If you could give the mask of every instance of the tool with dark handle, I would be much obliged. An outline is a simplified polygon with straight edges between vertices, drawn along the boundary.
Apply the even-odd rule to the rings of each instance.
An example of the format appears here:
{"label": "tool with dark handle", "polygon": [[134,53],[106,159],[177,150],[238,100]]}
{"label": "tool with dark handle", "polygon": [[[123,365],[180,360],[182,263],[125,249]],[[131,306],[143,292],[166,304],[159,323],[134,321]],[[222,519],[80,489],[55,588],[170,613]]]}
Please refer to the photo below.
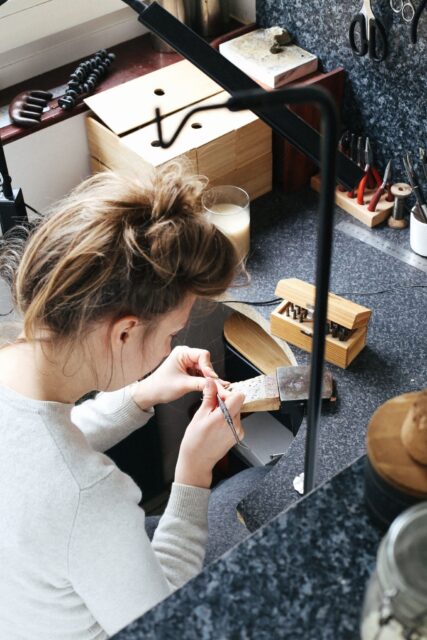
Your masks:
{"label": "tool with dark handle", "polygon": [[425,179],[427,180],[427,156],[426,152],[424,148],[420,147],[419,150],[419,158],[422,166]]}
{"label": "tool with dark handle", "polygon": [[232,432],[235,439],[237,445],[243,446],[244,448],[248,447],[242,442],[238,436],[237,431],[232,418],[225,403],[221,398],[219,394],[217,394],[217,398],[220,409],[222,413],[227,424]]}
{"label": "tool with dark handle", "polygon": [[389,177],[391,172],[392,161],[390,160],[387,165],[382,183],[373,196],[369,203],[368,207],[368,211],[373,212],[375,211],[379,201],[381,197],[384,192],[389,181]]}
{"label": "tool with dark handle", "polygon": [[[358,158],[357,155],[357,138],[356,134],[352,133],[351,132],[350,143],[350,157],[352,161],[356,163]],[[353,188],[347,194],[349,198],[355,198],[355,188]]]}
{"label": "tool with dark handle", "polygon": [[418,178],[413,166],[409,153],[407,153],[403,158],[403,162],[406,170],[409,182],[416,197],[418,205],[420,217],[421,217],[423,222],[427,224],[427,206],[425,198],[423,193],[419,184]]}
{"label": "tool with dark handle", "polygon": [[422,13],[427,5],[427,0],[421,0],[421,1],[415,12],[415,14],[411,24],[411,42],[416,45],[417,40],[417,36],[418,24]]}
{"label": "tool with dark handle", "polygon": [[[348,157],[349,156],[350,148],[350,133],[347,129],[342,135],[339,141],[338,147],[338,151],[342,153],[346,156]],[[345,187],[340,183],[338,185],[338,190],[342,192],[346,191]]]}
{"label": "tool with dark handle", "polygon": [[370,59],[376,62],[381,62],[387,57],[388,49],[386,32],[381,22],[375,18],[371,8],[370,0],[364,0],[361,11],[351,20],[349,31],[349,38],[351,49],[356,56],[362,57],[368,54]]}

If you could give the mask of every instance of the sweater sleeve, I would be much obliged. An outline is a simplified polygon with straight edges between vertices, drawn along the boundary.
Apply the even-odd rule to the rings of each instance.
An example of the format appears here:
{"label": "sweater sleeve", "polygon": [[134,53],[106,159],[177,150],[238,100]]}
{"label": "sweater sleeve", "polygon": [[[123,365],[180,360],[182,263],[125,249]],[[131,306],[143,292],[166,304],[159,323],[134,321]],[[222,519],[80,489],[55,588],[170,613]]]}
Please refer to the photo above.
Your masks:
{"label": "sweater sleeve", "polygon": [[130,477],[115,469],[109,476],[95,485],[82,491],[70,541],[68,558],[70,579],[73,586],[95,618],[108,635],[112,635],[159,602],[201,570],[207,534],[207,508],[210,490],[182,485],[173,485],[169,504],[159,523],[152,546],[145,531],[145,514],[138,504],[142,494]]}
{"label": "sweater sleeve", "polygon": [[71,412],[71,420],[86,436],[94,450],[104,452],[125,438],[137,429],[145,424],[154,413],[153,409],[142,411],[133,399],[131,395],[133,384],[126,387],[112,392],[101,392],[93,399],[88,400],[74,407]]}

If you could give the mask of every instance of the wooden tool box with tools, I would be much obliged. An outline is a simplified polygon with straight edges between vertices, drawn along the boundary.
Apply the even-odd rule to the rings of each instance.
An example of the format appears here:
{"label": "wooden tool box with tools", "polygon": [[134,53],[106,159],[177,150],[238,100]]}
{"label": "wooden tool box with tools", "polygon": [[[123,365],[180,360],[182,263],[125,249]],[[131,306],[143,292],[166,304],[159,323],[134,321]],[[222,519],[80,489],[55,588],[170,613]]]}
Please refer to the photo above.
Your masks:
{"label": "wooden tool box with tools", "polygon": [[[329,292],[328,301],[325,353],[325,360],[342,368],[347,368],[365,346],[369,319],[371,315],[371,310],[334,294]],[[312,314],[315,302],[315,286],[295,278],[279,280],[275,294],[284,299],[271,314],[271,333],[308,352],[312,349],[314,319]]]}
{"label": "wooden tool box with tools", "polygon": [[158,138],[156,125],[153,121],[156,106],[160,108],[163,115],[171,114],[162,121],[165,138],[170,138],[186,113],[196,105],[225,102],[229,95],[188,61],[184,60],[88,98],[86,102],[94,113],[87,118],[87,131],[93,172],[107,169],[137,172],[143,172],[153,167],[158,167],[175,158],[185,156],[191,161],[195,172],[207,176],[212,184],[233,184],[246,190],[252,199],[270,191],[272,187],[272,134],[270,128],[250,111],[235,112],[211,110],[195,114],[188,122],[176,142],[168,149],[160,148],[156,142]]}

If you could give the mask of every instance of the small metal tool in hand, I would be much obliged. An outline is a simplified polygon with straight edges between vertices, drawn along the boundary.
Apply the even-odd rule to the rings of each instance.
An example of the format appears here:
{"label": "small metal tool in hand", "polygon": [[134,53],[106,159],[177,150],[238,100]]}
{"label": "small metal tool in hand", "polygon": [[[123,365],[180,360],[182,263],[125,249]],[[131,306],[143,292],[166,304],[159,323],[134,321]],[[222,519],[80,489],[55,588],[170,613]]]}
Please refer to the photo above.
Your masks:
{"label": "small metal tool in hand", "polygon": [[246,447],[246,446],[239,438],[232,418],[229,412],[227,407],[221,398],[217,393],[217,398],[220,408],[225,420],[230,428],[235,438],[237,444],[241,446]]}

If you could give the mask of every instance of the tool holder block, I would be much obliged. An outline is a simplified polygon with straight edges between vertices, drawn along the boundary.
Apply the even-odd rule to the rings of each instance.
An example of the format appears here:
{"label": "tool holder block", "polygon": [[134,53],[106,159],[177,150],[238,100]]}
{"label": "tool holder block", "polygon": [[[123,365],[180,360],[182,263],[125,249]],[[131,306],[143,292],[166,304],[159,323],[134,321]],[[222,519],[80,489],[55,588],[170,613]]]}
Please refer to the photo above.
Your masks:
{"label": "tool holder block", "polygon": [[[327,320],[329,327],[338,326],[345,335],[345,340],[328,333],[325,339],[325,360],[342,368],[347,368],[365,346],[369,319],[371,315],[371,310],[334,294],[329,292]],[[302,322],[288,314],[291,307],[297,305],[302,309],[314,307],[315,297],[315,286],[297,279],[280,280],[276,289],[276,295],[285,298],[272,312],[270,318],[271,333],[308,352],[312,350],[314,324],[314,318],[306,319]]]}
{"label": "tool holder block", "polygon": [[[376,190],[365,190],[364,199],[364,205],[359,205],[357,201],[357,190],[355,190],[356,198],[351,198],[347,195],[347,191],[342,192],[337,188],[335,191],[335,201],[338,206],[364,224],[371,228],[378,225],[387,219],[392,213],[394,202],[388,202],[386,199],[388,193],[384,193],[381,197],[374,212],[368,211],[368,205]],[[311,178],[310,182],[311,186],[315,191],[320,192],[320,187],[321,183],[319,174]]]}

